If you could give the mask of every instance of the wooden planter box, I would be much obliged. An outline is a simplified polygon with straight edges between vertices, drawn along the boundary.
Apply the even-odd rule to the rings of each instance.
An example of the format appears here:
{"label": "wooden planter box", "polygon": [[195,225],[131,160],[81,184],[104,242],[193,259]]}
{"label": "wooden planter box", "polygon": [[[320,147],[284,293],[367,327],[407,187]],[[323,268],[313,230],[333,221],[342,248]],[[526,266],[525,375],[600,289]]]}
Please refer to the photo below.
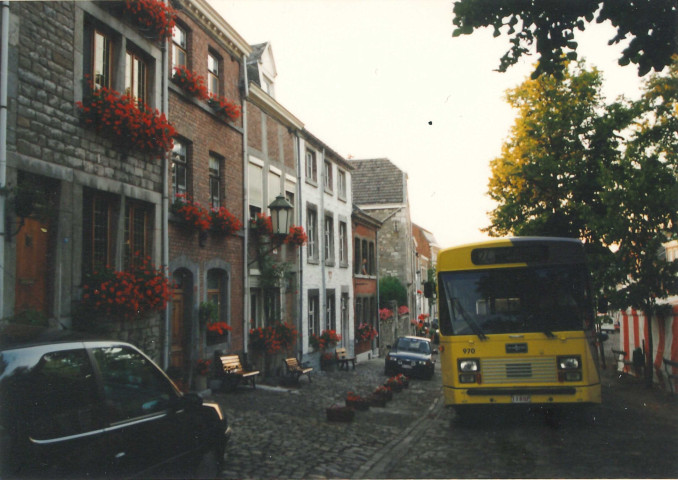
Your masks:
{"label": "wooden planter box", "polygon": [[367,399],[355,400],[348,400],[348,398],[345,402],[347,407],[350,407],[356,410],[363,411],[368,410],[370,406],[369,400]]}
{"label": "wooden planter box", "polygon": [[378,395],[374,394],[369,397],[368,396],[369,403],[371,407],[377,407],[382,408],[386,407],[387,401],[386,396],[384,395]]}

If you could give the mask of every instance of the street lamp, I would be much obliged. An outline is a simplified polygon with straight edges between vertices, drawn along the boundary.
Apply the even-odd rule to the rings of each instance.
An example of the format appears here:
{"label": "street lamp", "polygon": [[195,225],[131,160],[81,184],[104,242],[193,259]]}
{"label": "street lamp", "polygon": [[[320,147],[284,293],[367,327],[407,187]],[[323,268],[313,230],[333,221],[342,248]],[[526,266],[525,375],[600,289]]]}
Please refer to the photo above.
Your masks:
{"label": "street lamp", "polygon": [[273,235],[278,236],[287,236],[289,232],[293,207],[291,203],[282,195],[278,195],[276,198],[268,207],[270,211]]}

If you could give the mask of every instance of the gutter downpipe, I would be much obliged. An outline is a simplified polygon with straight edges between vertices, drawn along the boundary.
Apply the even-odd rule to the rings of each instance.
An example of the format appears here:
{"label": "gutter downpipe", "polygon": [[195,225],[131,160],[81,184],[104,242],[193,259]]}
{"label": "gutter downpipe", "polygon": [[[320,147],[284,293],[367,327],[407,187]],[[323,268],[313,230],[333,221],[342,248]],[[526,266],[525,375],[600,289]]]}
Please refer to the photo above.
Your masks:
{"label": "gutter downpipe", "polygon": [[243,351],[248,361],[248,333],[249,335],[248,321],[250,314],[249,294],[250,290],[248,247],[249,243],[249,208],[248,203],[249,199],[248,190],[248,119],[247,100],[249,95],[247,67],[247,57],[243,54],[242,58],[243,78],[243,85],[242,94],[243,98],[242,107],[243,131],[243,221],[245,226],[244,231],[243,262],[243,336]]}
{"label": "gutter downpipe", "polygon": [[[161,238],[162,243],[161,252],[162,258],[161,262],[165,269],[168,277],[171,275],[169,271],[169,247],[168,228],[169,202],[168,171],[169,167],[168,162],[168,152],[163,157],[162,165],[163,171],[162,177],[163,181],[162,192]],[[167,44],[169,40],[165,39],[162,43],[161,47],[162,55],[162,71],[161,80],[162,112],[169,116],[168,85],[168,70],[169,64]],[[170,337],[170,330],[171,324],[170,313],[170,309],[166,307],[164,313],[164,337],[163,341],[164,345],[162,363],[165,370],[169,367]]]}
{"label": "gutter downpipe", "polygon": [[[298,331],[302,333],[298,337],[298,350],[300,357],[300,361],[303,361],[303,318],[304,314],[303,307],[303,258],[302,247],[299,247],[298,252],[299,252],[298,267],[299,272],[298,279],[299,286],[298,305],[298,313],[297,317]],[[301,177],[301,141],[298,130],[295,133],[295,151],[297,167],[297,181],[298,195],[297,195],[299,207],[297,213],[298,226],[302,224],[302,213],[303,203]]]}
{"label": "gutter downpipe", "polygon": [[6,237],[5,226],[5,212],[6,192],[4,192],[6,184],[7,154],[7,119],[8,105],[7,101],[8,91],[8,61],[9,39],[9,1],[2,1],[2,14],[1,25],[2,37],[0,40],[0,56],[1,60],[0,67],[0,318],[4,318],[4,302],[5,284],[4,279],[6,270],[5,267],[5,241]]}
{"label": "gutter downpipe", "polygon": [[379,230],[381,227],[377,228],[379,229],[375,229],[375,254],[376,282],[377,310],[376,315],[378,322],[378,338],[377,351],[379,357],[381,350],[381,322],[379,314],[380,296],[379,281],[380,277],[379,262]]}
{"label": "gutter downpipe", "polygon": [[[324,183],[325,179],[323,177],[319,185],[320,198],[319,205],[320,203],[318,218],[318,246],[320,243],[321,231],[323,240],[322,245],[322,253],[319,248],[318,252],[321,269],[321,286],[322,290],[319,296],[323,301],[322,304],[325,320],[325,329],[329,329],[327,314],[327,305],[326,268],[326,264],[324,254],[325,244],[324,223],[325,219],[324,212],[324,196],[325,190]],[[322,150],[322,163],[320,164],[321,168],[317,169],[324,172],[325,152],[325,147]]]}

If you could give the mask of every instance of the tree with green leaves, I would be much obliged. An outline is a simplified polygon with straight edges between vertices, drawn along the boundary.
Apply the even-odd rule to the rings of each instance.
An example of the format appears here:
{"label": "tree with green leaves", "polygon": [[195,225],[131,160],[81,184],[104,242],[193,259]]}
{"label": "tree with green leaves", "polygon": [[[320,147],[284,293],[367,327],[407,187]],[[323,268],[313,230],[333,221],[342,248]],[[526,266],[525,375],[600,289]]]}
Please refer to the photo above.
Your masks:
{"label": "tree with green leaves", "polygon": [[379,279],[379,302],[380,308],[392,308],[391,302],[395,301],[399,306],[408,304],[407,297],[407,290],[400,280],[396,277],[390,276],[384,276]]}
{"label": "tree with green leaves", "polygon": [[[632,307],[643,312],[648,320],[658,313],[659,301],[669,295],[678,294],[678,260],[669,263],[661,254],[663,244],[678,237],[678,84],[678,62],[671,65],[667,75],[653,75],[645,85],[645,92],[639,103],[643,113],[637,118],[631,135],[619,157],[607,174],[603,201],[611,207],[601,225],[605,243],[618,246],[615,256],[619,273],[619,284],[608,292],[612,306],[620,308]],[[654,366],[652,355],[653,347],[652,330],[648,328],[646,381],[651,386]]]}
{"label": "tree with green leaves", "polygon": [[678,52],[678,0],[564,0],[560,1],[516,0],[460,0],[455,2],[453,23],[456,27],[452,36],[468,35],[483,27],[493,28],[495,37],[507,35],[510,39],[511,48],[501,57],[499,71],[504,72],[524,55],[529,55],[533,47],[539,55],[533,78],[537,78],[543,73],[560,77],[566,73],[566,60],[577,60],[576,30],[584,31],[591,22],[601,23],[609,21],[617,31],[608,43],[613,44],[630,39],[619,60],[619,65],[637,64],[639,76],[643,76],[651,70],[660,71],[671,62],[671,57]]}

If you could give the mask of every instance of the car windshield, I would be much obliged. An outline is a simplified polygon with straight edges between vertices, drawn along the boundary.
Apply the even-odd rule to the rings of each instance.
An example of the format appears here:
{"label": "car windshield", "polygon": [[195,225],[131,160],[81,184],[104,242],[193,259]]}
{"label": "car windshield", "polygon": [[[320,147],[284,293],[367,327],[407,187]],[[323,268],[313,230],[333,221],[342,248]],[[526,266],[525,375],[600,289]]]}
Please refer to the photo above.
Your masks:
{"label": "car windshield", "polygon": [[397,343],[396,350],[402,352],[411,352],[425,354],[430,354],[430,346],[428,341],[406,338],[400,338]]}
{"label": "car windshield", "polygon": [[552,337],[552,331],[579,330],[591,324],[590,306],[585,269],[583,265],[561,265],[557,266],[497,269],[461,272],[444,272],[440,274],[440,328],[443,335],[475,335],[483,339],[489,334],[539,332]]}

